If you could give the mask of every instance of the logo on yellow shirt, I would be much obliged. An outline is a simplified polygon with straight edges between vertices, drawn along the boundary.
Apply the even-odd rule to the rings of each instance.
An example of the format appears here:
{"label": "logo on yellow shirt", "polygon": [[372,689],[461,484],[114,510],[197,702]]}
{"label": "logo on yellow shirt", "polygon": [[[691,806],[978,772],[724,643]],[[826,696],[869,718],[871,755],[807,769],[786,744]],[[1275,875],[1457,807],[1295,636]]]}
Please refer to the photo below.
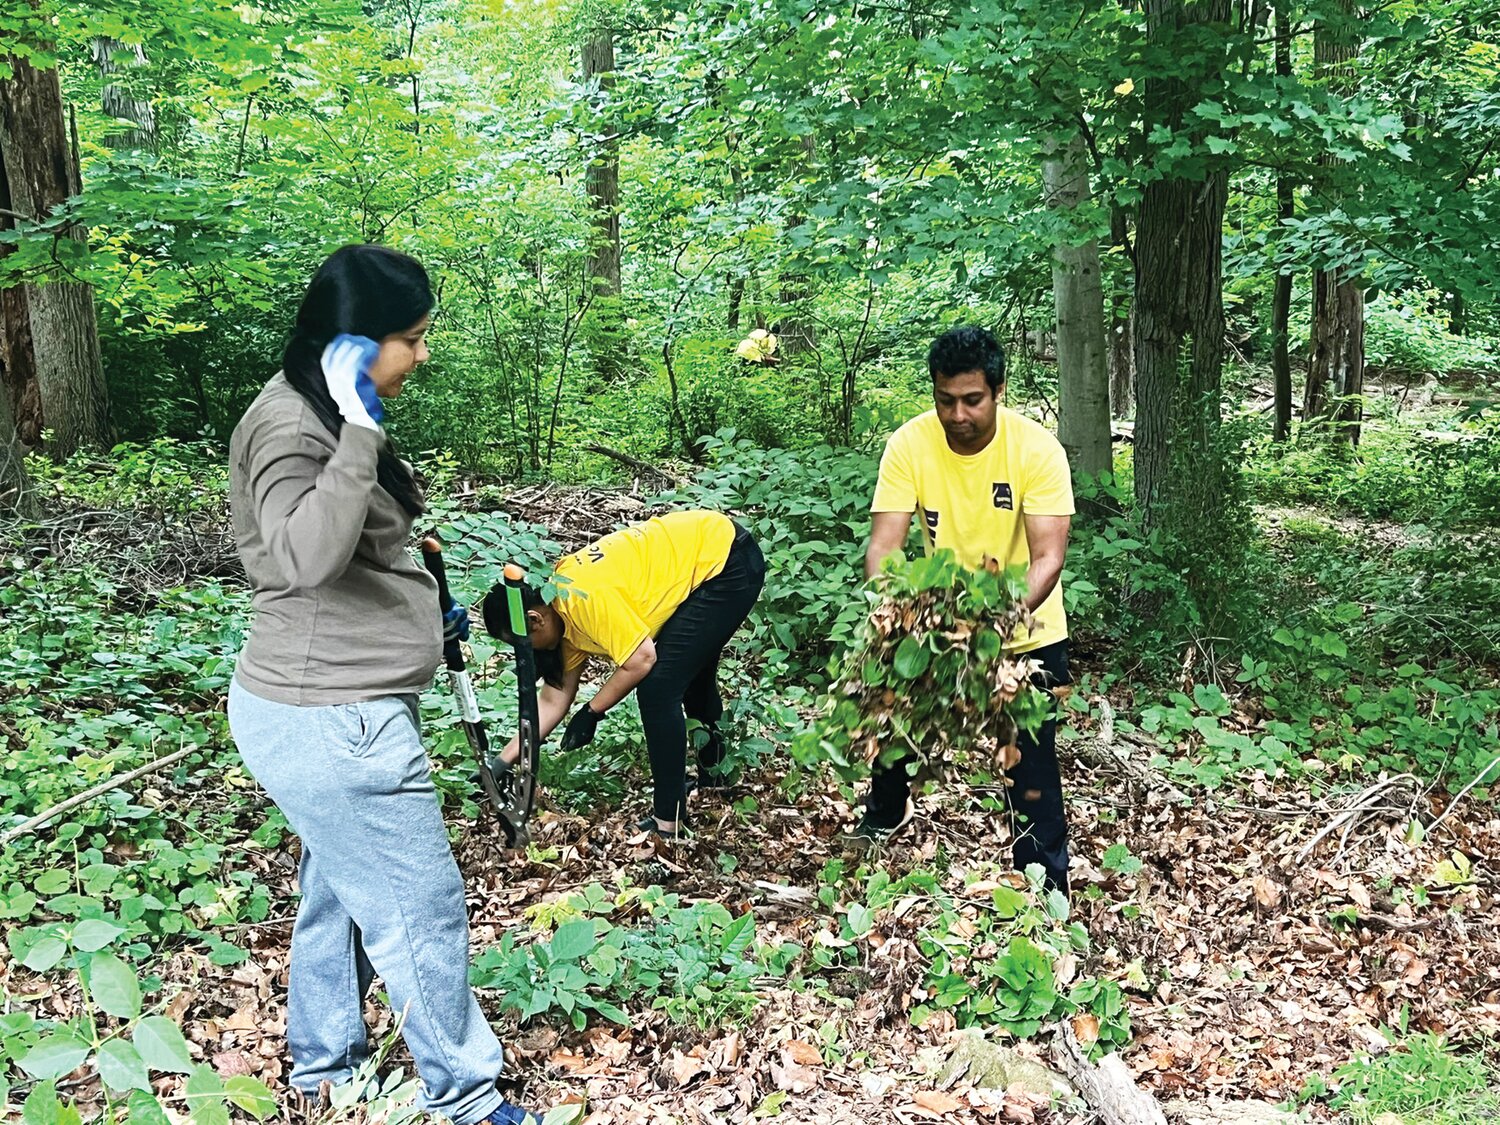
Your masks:
{"label": "logo on yellow shirt", "polygon": [[929,510],[924,507],[922,510],[924,520],[929,535],[935,539],[938,530],[939,518],[939,512],[935,510]]}
{"label": "logo on yellow shirt", "polygon": [[998,509],[1014,510],[1013,496],[1011,484],[1002,482],[992,483],[993,506]]}

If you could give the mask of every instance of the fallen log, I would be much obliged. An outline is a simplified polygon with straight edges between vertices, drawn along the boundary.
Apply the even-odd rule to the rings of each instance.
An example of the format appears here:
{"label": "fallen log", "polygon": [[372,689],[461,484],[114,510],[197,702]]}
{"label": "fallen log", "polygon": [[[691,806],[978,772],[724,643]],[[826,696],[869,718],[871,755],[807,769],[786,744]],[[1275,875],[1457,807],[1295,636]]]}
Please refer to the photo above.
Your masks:
{"label": "fallen log", "polygon": [[1069,1021],[1065,1020],[1058,1025],[1052,1044],[1052,1059],[1090,1107],[1106,1125],[1166,1125],[1166,1117],[1160,1105],[1153,1096],[1137,1087],[1127,1067],[1117,1054],[1108,1054],[1096,1064],[1090,1062]]}
{"label": "fallen log", "polygon": [[585,449],[611,459],[642,472],[653,474],[679,488],[686,482],[681,477],[667,470],[623,452],[595,443],[586,445]]}

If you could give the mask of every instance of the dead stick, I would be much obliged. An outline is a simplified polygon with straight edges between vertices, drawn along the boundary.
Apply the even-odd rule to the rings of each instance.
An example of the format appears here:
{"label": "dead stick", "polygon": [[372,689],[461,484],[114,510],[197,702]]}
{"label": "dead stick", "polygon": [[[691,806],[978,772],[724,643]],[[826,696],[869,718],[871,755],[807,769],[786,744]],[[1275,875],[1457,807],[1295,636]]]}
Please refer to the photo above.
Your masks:
{"label": "dead stick", "polygon": [[63,801],[22,823],[6,831],[0,838],[0,844],[7,844],[13,839],[29,833],[55,817],[91,800],[100,795],[170,765],[192,753],[196,747],[186,747],[126,773],[108,780]]}
{"label": "dead stick", "polygon": [[600,444],[589,444],[585,448],[589,451],[605,456],[642,471],[654,474],[676,486],[681,486],[683,482],[681,478],[667,470],[644,461],[633,456]]}

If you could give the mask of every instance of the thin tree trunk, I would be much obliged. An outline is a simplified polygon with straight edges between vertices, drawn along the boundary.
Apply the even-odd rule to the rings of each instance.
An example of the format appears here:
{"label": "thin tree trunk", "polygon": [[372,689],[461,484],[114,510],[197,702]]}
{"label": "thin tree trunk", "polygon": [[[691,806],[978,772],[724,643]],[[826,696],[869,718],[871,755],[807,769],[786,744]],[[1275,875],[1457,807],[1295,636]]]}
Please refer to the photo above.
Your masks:
{"label": "thin tree trunk", "polygon": [[[615,125],[609,122],[602,126],[606,134],[597,153],[592,155],[586,170],[585,185],[595,232],[588,273],[597,296],[618,296],[621,291],[621,247],[619,205],[619,156]],[[585,84],[597,80],[601,91],[608,91],[613,84],[615,65],[614,37],[612,29],[602,28],[590,34],[582,47],[582,70]]]}
{"label": "thin tree trunk", "polygon": [[728,289],[728,305],[727,326],[730,333],[737,333],[740,327],[741,311],[745,289],[744,277],[731,275],[726,278]]}
{"label": "thin tree trunk", "polygon": [[[1078,242],[1076,234],[1065,234],[1054,249],[1052,273],[1055,308],[1059,394],[1059,439],[1066,450],[1073,473],[1078,477],[1096,478],[1112,469],[1109,387],[1104,320],[1104,304],[1098,242],[1094,237]],[[1041,167],[1047,207],[1075,215],[1091,198],[1088,157],[1081,132],[1062,144],[1053,144]]]}
{"label": "thin tree trunk", "polygon": [[[1134,325],[1133,302],[1129,294],[1117,285],[1112,288],[1110,301],[1111,311],[1109,331],[1110,399],[1112,414],[1115,419],[1128,419],[1134,408]],[[1122,208],[1114,205],[1111,209],[1111,237],[1113,245],[1126,250],[1130,248],[1127,215]]]}
{"label": "thin tree trunk", "polygon": [[[780,275],[781,292],[780,296],[781,314],[774,326],[774,331],[778,337],[780,354],[785,357],[793,357],[813,349],[817,343],[816,327],[806,313],[813,294],[807,279],[789,269],[784,269]],[[816,150],[816,138],[809,133],[800,139],[800,147],[805,162],[810,163]],[[789,232],[806,221],[802,215],[794,215],[789,220],[787,226]]]}
{"label": "thin tree trunk", "polygon": [[[1292,413],[1292,384],[1289,325],[1293,280],[1291,272],[1279,272],[1274,284],[1272,308],[1272,354],[1274,406],[1273,440],[1279,443],[1289,438]],[[1288,79],[1292,76],[1290,24],[1285,0],[1279,0],[1275,9],[1275,72],[1280,78]],[[1294,186],[1285,171],[1278,173],[1277,182],[1278,219],[1283,225],[1295,216]]]}
{"label": "thin tree trunk", "polygon": [[1272,356],[1274,407],[1273,441],[1285,442],[1289,438],[1292,413],[1293,393],[1289,325],[1293,281],[1292,274],[1280,273],[1274,282],[1272,309]]}
{"label": "thin tree trunk", "polygon": [[[133,128],[107,133],[104,143],[109,147],[123,150],[144,148],[154,150],[157,143],[157,130],[153,107],[149,99],[138,97],[127,88],[109,81],[113,76],[126,74],[130,69],[145,66],[147,59],[144,49],[141,45],[128,46],[115,39],[101,36],[95,39],[93,45],[94,62],[104,83],[101,90],[101,108],[106,116],[131,123]],[[115,60],[121,54],[130,55],[132,60],[122,65]]]}
{"label": "thin tree trunk", "polygon": [[29,512],[31,505],[30,486],[24,459],[24,449],[18,437],[8,394],[0,392],[0,513]]}
{"label": "thin tree trunk", "polygon": [[[1363,290],[1359,279],[1346,270],[1326,271],[1315,271],[1313,282],[1313,320],[1308,373],[1304,403],[1304,419],[1327,418],[1333,425],[1335,435],[1352,446],[1358,444],[1362,414],[1365,359]],[[1337,27],[1322,21],[1314,34],[1314,68],[1333,91],[1349,90],[1354,83],[1353,65],[1358,53],[1358,36],[1352,0],[1338,0],[1340,15]],[[1330,169],[1340,163],[1336,157],[1326,156],[1319,162]]]}
{"label": "thin tree trunk", "polygon": [[[30,402],[33,394],[40,407],[40,423],[53,433],[49,451],[61,459],[83,446],[107,444],[109,434],[107,401],[91,287],[74,281],[21,285],[22,293],[0,302],[0,353],[10,357],[4,372],[12,404]],[[12,78],[0,80],[0,210],[41,220],[80,190],[76,157],[67,133],[58,71],[36,69],[28,59],[11,56]],[[84,232],[70,227],[60,237],[83,241]],[[16,420],[23,432],[36,421],[24,414]],[[15,225],[8,213],[0,216],[0,230]],[[35,391],[12,381],[24,378],[35,380]]]}
{"label": "thin tree trunk", "polygon": [[1466,335],[1467,329],[1466,307],[1463,297],[1457,293],[1453,293],[1450,298],[1448,330],[1451,334],[1460,336]]}
{"label": "thin tree trunk", "polygon": [[[1168,176],[1148,183],[1140,203],[1136,227],[1135,342],[1136,373],[1135,488],[1147,525],[1196,532],[1215,525],[1224,503],[1224,463],[1219,445],[1224,329],[1221,250],[1223,217],[1227,200],[1227,174],[1220,169],[1194,180]],[[1148,39],[1169,54],[1177,45],[1179,33],[1193,24],[1224,23],[1229,16],[1229,0],[1145,0]],[[1195,95],[1186,82],[1176,78],[1151,79],[1145,95],[1169,128],[1178,128]]]}

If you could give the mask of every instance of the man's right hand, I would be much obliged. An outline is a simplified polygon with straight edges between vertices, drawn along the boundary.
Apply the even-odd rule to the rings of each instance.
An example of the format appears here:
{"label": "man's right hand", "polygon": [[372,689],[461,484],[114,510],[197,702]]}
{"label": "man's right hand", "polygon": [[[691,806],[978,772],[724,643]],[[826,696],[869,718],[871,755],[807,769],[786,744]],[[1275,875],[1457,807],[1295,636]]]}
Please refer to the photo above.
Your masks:
{"label": "man's right hand", "polygon": [[340,333],[325,349],[321,362],[329,392],[347,423],[378,431],[383,417],[383,407],[369,373],[379,356],[380,344],[366,337]]}

